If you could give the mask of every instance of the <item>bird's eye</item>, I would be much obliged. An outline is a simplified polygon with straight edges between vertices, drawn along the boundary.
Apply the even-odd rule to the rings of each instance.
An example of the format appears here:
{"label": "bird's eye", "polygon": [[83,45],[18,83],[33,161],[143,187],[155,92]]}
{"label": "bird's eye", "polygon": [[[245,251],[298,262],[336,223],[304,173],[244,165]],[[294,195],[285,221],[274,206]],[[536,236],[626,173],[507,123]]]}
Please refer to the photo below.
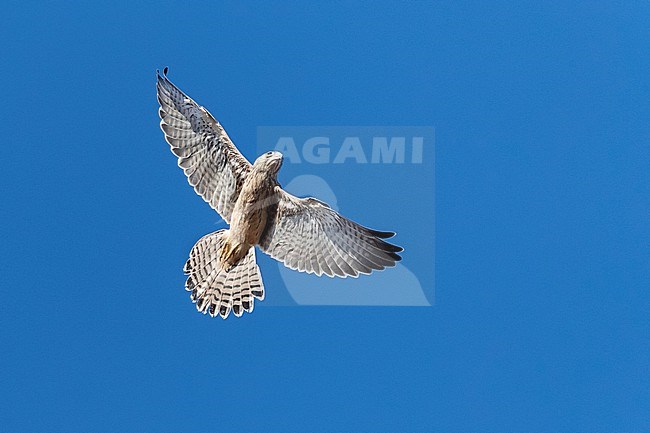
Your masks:
{"label": "bird's eye", "polygon": [[266,153],[267,156],[271,156],[273,152],[271,151],[270,151]]}

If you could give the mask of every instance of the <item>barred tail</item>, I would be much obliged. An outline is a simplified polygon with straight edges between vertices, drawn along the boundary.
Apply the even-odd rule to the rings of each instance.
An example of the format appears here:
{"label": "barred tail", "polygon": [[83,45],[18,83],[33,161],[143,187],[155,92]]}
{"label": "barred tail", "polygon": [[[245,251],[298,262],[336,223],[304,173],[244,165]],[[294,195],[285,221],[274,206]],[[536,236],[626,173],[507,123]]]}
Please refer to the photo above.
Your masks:
{"label": "barred tail", "polygon": [[190,259],[185,263],[184,272],[189,275],[185,286],[186,290],[191,292],[191,299],[196,305],[198,311],[204,314],[209,313],[212,317],[219,315],[226,320],[231,310],[239,318],[245,311],[252,312],[254,307],[254,298],[264,300],[264,289],[259,268],[256,263],[255,248],[251,247],[243,258],[233,267],[227,271],[221,267],[219,259],[219,251],[223,246],[228,230],[219,230],[203,237],[195,244],[190,253]]}

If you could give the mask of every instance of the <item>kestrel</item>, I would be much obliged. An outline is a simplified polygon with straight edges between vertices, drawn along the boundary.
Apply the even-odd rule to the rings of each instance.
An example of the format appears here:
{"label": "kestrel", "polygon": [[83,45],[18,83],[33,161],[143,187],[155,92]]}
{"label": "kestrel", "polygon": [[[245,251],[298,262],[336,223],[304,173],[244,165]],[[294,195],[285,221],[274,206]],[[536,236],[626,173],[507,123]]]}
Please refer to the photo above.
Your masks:
{"label": "kestrel", "polygon": [[270,151],[259,156],[252,165],[237,149],[219,122],[203,107],[199,105],[174,85],[167,77],[168,67],[161,73],[157,70],[157,96],[159,104],[160,125],[166,139],[194,190],[230,225],[230,229],[222,229],[204,236],[193,246],[183,271],[188,275],[185,287],[200,313],[227,318],[231,310],[239,318],[244,311],[253,312],[254,299],[264,300],[265,292],[259,268],[256,263],[255,246],[292,270],[334,277],[353,277],[394,266],[401,258],[398,254],[403,248],[384,241],[396,233],[374,230],[360,225],[342,216],[323,202],[313,197],[299,198],[284,191],[278,183],[277,174],[284,158],[280,152]]}

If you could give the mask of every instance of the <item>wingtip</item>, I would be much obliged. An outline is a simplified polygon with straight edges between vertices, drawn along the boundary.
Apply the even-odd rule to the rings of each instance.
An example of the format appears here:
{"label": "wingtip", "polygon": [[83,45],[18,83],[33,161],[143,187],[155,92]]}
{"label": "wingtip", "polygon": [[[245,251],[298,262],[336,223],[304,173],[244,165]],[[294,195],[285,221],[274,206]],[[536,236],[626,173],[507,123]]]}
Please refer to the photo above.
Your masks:
{"label": "wingtip", "polygon": [[167,77],[168,72],[169,68],[167,66],[163,68],[162,73],[162,75],[159,69],[156,69],[156,72],[157,76],[162,77]]}
{"label": "wingtip", "polygon": [[386,239],[394,237],[396,234],[395,232],[385,231],[381,231],[370,229],[369,230],[374,236],[382,239]]}
{"label": "wingtip", "polygon": [[400,253],[404,251],[404,249],[400,246],[392,244],[383,240],[381,240],[380,242],[379,240],[382,249],[387,252],[395,254],[396,253]]}

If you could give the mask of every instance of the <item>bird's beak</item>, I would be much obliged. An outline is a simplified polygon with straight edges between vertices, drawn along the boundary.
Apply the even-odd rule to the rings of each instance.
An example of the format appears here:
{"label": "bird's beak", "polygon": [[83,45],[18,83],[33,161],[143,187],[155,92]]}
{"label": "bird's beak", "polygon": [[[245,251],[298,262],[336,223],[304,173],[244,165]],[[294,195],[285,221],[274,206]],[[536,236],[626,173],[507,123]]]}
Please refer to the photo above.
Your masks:
{"label": "bird's beak", "polygon": [[276,163],[279,166],[281,166],[283,160],[283,156],[282,153],[275,151],[274,150],[272,157],[272,161]]}

